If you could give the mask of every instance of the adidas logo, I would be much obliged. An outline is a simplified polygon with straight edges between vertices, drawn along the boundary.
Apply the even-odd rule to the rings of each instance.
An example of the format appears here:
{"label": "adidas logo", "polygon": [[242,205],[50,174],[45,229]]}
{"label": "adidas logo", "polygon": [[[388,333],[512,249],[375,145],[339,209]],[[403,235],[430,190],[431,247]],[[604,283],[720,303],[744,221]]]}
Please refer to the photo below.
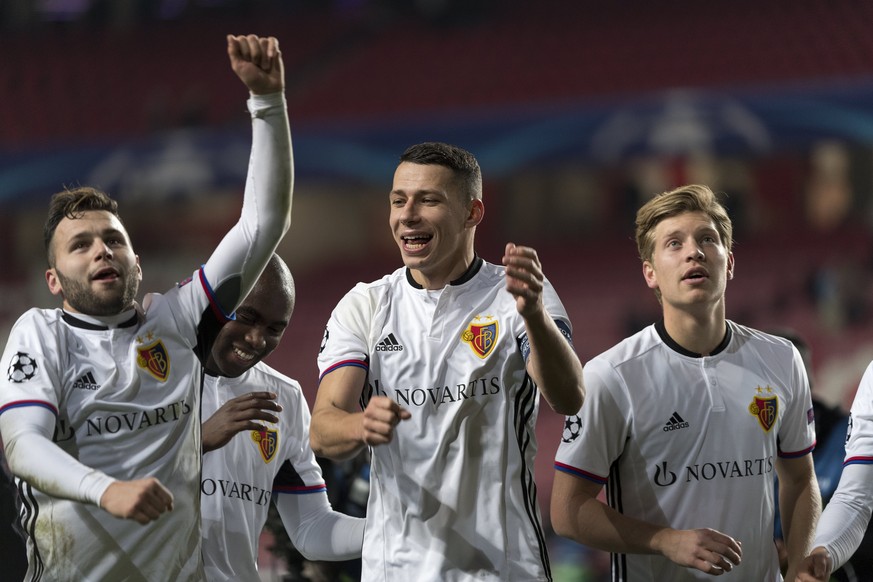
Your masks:
{"label": "adidas logo", "polygon": [[73,387],[74,389],[91,390],[97,390],[100,386],[96,381],[91,371],[89,371],[76,381],[74,382]]}
{"label": "adidas logo", "polygon": [[684,420],[675,410],[670,419],[666,423],[662,430],[665,432],[687,428],[689,427],[689,423]]}
{"label": "adidas logo", "polygon": [[375,351],[401,351],[405,348],[397,340],[393,333],[390,333],[388,336],[376,344]]}

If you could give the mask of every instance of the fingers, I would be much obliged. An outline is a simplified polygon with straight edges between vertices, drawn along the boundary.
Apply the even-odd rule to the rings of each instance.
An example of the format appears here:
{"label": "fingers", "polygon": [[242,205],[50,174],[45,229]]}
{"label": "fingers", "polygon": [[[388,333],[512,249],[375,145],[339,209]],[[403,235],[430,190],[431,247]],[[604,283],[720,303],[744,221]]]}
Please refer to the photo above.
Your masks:
{"label": "fingers", "polygon": [[742,549],[740,543],[731,537],[714,530],[707,529],[699,531],[700,537],[699,545],[702,551],[703,564],[699,569],[712,575],[717,576],[730,571],[741,562]]}
{"label": "fingers", "polygon": [[278,40],[274,37],[259,37],[253,34],[236,36],[232,35],[227,35],[228,45],[228,53],[232,57],[253,63],[261,69],[268,72],[273,66],[274,60],[278,54]]}
{"label": "fingers", "polygon": [[371,400],[364,412],[362,422],[365,443],[372,446],[390,443],[393,437],[394,427],[401,421],[411,417],[411,413],[387,397],[376,397]]}
{"label": "fingers", "polygon": [[151,478],[144,481],[149,483],[143,492],[139,501],[134,506],[132,514],[132,518],[144,525],[159,518],[164,513],[173,510],[173,495],[157,479]]}

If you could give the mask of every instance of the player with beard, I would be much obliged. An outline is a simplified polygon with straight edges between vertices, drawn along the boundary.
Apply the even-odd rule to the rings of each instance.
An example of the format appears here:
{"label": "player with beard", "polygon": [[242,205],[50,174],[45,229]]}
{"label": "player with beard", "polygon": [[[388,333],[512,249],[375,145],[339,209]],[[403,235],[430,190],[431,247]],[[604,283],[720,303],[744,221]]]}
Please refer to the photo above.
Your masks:
{"label": "player with beard", "polygon": [[289,269],[278,255],[274,255],[252,291],[236,311],[236,317],[221,329],[207,363],[203,391],[203,463],[201,497],[203,528],[203,549],[206,577],[210,581],[260,581],[257,566],[259,536],[267,520],[270,501],[275,504],[294,547],[310,560],[346,560],[361,556],[364,521],[331,510],[321,470],[309,445],[310,412],[299,383],[261,362],[278,346],[288,325],[295,303],[294,283]]}
{"label": "player with beard", "polygon": [[202,267],[189,279],[164,294],[147,294],[140,306],[135,301],[143,271],[113,199],[89,186],[63,191],[53,196],[43,234],[49,267],[45,275],[49,290],[64,301],[61,309],[31,309],[19,318],[11,332],[2,359],[0,383],[0,428],[10,468],[17,478],[23,508],[21,518],[27,538],[28,580],[198,580],[202,578],[199,506],[200,474],[200,372],[218,331],[255,282],[289,226],[293,175],[282,60],[275,37],[227,36],[227,51],[232,69],[248,88],[253,141],[241,216]]}

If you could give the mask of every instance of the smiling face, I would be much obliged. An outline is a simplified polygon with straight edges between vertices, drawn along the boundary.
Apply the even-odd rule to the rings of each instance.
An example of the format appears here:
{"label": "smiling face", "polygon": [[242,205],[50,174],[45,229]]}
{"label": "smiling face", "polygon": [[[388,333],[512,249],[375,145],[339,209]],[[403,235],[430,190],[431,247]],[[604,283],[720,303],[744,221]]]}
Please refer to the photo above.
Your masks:
{"label": "smiling face", "polygon": [[63,218],[58,224],[51,241],[52,266],[46,272],[46,280],[51,293],[63,297],[64,307],[69,312],[100,316],[115,315],[133,307],[142,274],[138,257],[134,254],[126,231],[118,218],[111,213],[103,210],[84,211],[78,218]]}
{"label": "smiling face", "polygon": [[228,322],[221,328],[207,362],[206,368],[211,374],[232,377],[236,377],[242,374],[274,351],[282,338],[293,312],[295,300],[293,282],[285,264],[278,265],[275,256],[250,293],[236,311],[236,319]]}
{"label": "smiling face", "polygon": [[652,233],[653,248],[651,258],[643,262],[643,273],[648,286],[658,291],[666,314],[672,310],[693,311],[711,309],[715,306],[723,306],[726,281],[733,276],[734,258],[721,241],[715,222],[703,211],[693,211],[678,214],[664,219],[656,225]]}
{"label": "smiling face", "polygon": [[430,289],[439,289],[462,275],[474,258],[473,248],[475,229],[484,216],[484,207],[481,199],[466,200],[461,183],[450,168],[439,165],[402,162],[395,172],[392,191],[389,196],[390,208],[389,224],[405,265],[412,271],[413,278],[424,287]]}

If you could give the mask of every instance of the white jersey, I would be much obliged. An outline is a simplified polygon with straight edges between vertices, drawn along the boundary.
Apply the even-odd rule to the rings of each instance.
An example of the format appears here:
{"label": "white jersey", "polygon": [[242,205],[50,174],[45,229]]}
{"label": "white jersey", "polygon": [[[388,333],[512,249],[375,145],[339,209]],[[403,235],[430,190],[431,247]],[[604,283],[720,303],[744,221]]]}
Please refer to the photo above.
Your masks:
{"label": "white jersey", "polygon": [[834,561],[835,567],[845,564],[861,544],[868,526],[873,506],[873,362],[867,368],[861,380],[851,408],[849,429],[846,440],[843,469],[837,489],[824,510],[819,521],[813,547],[824,546],[828,549]]}
{"label": "white jersey", "polygon": [[200,530],[197,515],[200,466],[200,433],[198,391],[201,365],[194,350],[198,343],[197,326],[210,301],[199,279],[162,295],[152,295],[145,301],[150,306],[141,319],[134,310],[127,321],[116,327],[108,328],[58,309],[30,309],[12,328],[2,362],[8,372],[0,381],[0,410],[32,405],[48,408],[57,414],[55,443],[81,463],[122,481],[154,476],[174,495],[174,509],[146,527],[132,521],[115,518],[97,506],[50,496],[22,481],[19,485],[24,512],[23,524],[28,537],[29,570],[27,580],[187,580],[199,577]]}
{"label": "white jersey", "polygon": [[203,553],[207,580],[260,581],[257,567],[258,539],[267,519],[269,504],[273,495],[325,494],[326,490],[321,471],[309,444],[310,412],[299,384],[261,362],[236,378],[220,377],[207,375],[204,382],[202,414],[205,421],[229,400],[253,391],[268,391],[278,394],[277,402],[283,407],[277,424],[261,422],[266,428],[262,431],[244,431],[237,434],[223,447],[204,454],[201,487],[201,500],[203,531]]}
{"label": "white jersey", "polygon": [[[812,404],[805,369],[798,353],[790,342],[728,321],[725,341],[709,356],[702,357],[683,349],[668,337],[662,323],[647,327],[583,366],[587,397],[577,416],[567,417],[556,459],[556,469],[606,485],[607,504],[621,513],[640,520],[679,529],[714,528],[742,542],[742,563],[724,576],[733,580],[767,582],[782,580],[774,542],[774,458],[808,455],[814,447]],[[613,581],[676,582],[711,579],[708,574],[679,566],[660,555],[612,554]]]}
{"label": "white jersey", "polygon": [[[248,102],[253,124],[253,145],[241,216],[191,282],[184,283],[164,294],[147,294],[140,311],[100,318],[69,314],[61,310],[31,309],[20,318],[11,331],[0,365],[0,423],[10,467],[30,480],[18,480],[22,506],[21,521],[28,538],[28,581],[181,581],[202,579],[200,516],[200,369],[226,316],[251,288],[287,228],[292,186],[291,148],[284,94],[252,95]],[[139,479],[156,476],[174,497],[174,509],[147,525],[114,517],[96,505],[113,481]]]}
{"label": "white jersey", "polygon": [[[363,553],[363,581],[551,580],[551,575],[534,483],[535,428],[539,394],[525,367],[528,350],[524,323],[517,311],[514,298],[506,289],[504,268],[476,259],[464,276],[438,292],[421,289],[404,267],[371,284],[359,284],[342,299],[330,317],[318,362],[321,377],[342,366],[360,366],[369,372],[361,402],[364,407],[372,396],[385,394],[412,413],[411,419],[400,422],[390,443],[372,448],[371,479]],[[569,338],[570,328],[566,312],[548,281],[543,294],[546,309]]]}

